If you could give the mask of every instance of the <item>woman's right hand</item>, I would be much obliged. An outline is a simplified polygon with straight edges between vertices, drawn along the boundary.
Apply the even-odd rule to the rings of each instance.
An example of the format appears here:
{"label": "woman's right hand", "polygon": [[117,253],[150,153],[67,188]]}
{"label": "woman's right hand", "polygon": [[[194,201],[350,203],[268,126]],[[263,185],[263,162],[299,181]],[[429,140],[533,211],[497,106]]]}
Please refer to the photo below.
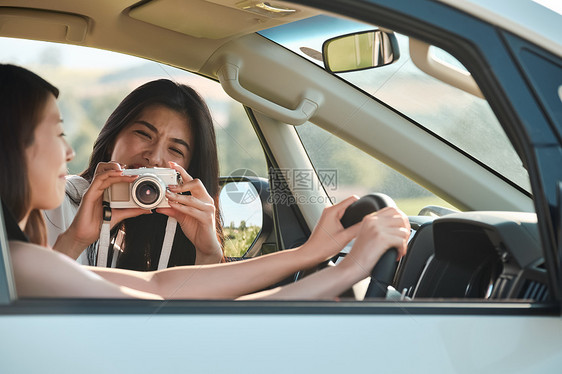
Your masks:
{"label": "woman's right hand", "polygon": [[340,221],[345,212],[346,208],[359,199],[357,196],[352,196],[337,204],[324,209],[318,223],[314,229],[306,243],[298,250],[302,253],[306,253],[311,265],[315,265],[332,257],[339,253],[344,247],[348,243],[359,233],[360,225],[359,223],[347,228],[343,227]]}
{"label": "woman's right hand", "polygon": [[[53,247],[58,250],[71,256],[77,258],[83,250],[99,238],[103,217],[103,196],[105,189],[114,184],[123,182],[132,183],[138,176],[124,176],[122,166],[115,162],[101,162],[97,165],[94,177],[89,187],[85,193],[78,209],[77,213],[67,231],[61,235]],[[112,209],[111,227],[124,219],[137,216],[143,214],[150,214],[151,211],[138,208],[130,208],[126,209]]]}
{"label": "woman's right hand", "polygon": [[398,256],[397,260],[406,254],[407,244],[410,233],[410,226],[408,218],[401,210],[393,207],[387,207],[365,216],[360,224],[360,230],[351,250],[345,257],[339,266],[352,268],[357,281],[370,275],[371,271],[382,255],[390,248],[396,248],[398,252]]}

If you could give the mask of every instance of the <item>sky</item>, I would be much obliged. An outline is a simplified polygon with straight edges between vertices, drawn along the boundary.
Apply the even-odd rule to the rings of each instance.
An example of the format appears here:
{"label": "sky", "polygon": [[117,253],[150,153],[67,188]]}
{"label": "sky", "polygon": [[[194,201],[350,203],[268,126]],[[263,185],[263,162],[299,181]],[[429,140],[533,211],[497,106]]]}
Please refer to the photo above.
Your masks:
{"label": "sky", "polygon": [[50,54],[51,58],[60,58],[60,64],[66,67],[79,67],[96,68],[104,65],[110,60],[113,67],[128,67],[140,64],[146,61],[135,57],[107,51],[99,50],[95,50],[85,47],[44,42],[0,37],[0,61],[6,62],[17,63],[24,65],[32,64],[37,61],[38,57],[37,51],[40,50],[46,55]]}
{"label": "sky", "polygon": [[533,0],[533,1],[546,7],[562,15],[562,1],[560,0]]}

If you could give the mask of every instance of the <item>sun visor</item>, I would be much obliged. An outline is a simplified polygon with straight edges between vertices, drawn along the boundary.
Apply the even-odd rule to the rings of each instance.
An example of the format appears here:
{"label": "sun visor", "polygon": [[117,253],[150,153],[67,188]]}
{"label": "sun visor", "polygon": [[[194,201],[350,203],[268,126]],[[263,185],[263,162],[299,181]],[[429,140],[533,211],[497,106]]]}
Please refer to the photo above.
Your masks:
{"label": "sun visor", "polygon": [[80,43],[84,42],[88,30],[89,24],[88,18],[79,15],[34,9],[7,7],[0,7],[0,26],[1,36],[33,39],[60,42]]}
{"label": "sun visor", "polygon": [[128,14],[132,18],[158,26],[163,28],[199,38],[220,39],[251,33],[315,15],[316,11],[301,6],[288,8],[287,6],[276,5],[275,2],[270,2],[230,0],[213,0],[209,1],[195,0],[190,1],[180,0],[153,0],[141,4],[131,9]]}

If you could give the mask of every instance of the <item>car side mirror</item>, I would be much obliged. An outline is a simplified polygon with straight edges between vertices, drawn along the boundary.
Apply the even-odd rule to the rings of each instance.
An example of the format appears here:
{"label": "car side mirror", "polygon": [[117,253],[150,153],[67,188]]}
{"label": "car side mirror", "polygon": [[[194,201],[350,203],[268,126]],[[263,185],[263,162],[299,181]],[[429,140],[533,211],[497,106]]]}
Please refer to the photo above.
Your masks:
{"label": "car side mirror", "polygon": [[323,42],[322,55],[326,71],[334,73],[339,73],[363,70],[388,65],[398,60],[400,55],[397,39],[394,33],[390,31],[375,30],[371,30],[334,37]]}
{"label": "car side mirror", "polygon": [[273,211],[269,197],[269,185],[267,179],[258,177],[240,176],[220,177],[221,190],[219,196],[219,203],[223,224],[224,244],[225,256],[231,260],[254,257],[266,253],[264,246],[273,229]]}

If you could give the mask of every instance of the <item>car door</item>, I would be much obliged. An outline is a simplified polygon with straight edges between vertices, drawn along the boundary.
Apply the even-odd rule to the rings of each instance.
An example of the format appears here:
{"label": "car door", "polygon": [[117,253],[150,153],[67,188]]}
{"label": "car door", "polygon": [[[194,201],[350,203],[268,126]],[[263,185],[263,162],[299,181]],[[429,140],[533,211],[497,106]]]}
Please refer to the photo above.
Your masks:
{"label": "car door", "polygon": [[[552,183],[560,181],[560,135],[553,135],[560,121],[544,108],[540,87],[529,85],[512,50],[512,42],[504,43],[495,28],[441,3],[429,1],[407,2],[329,2],[301,1],[350,17],[390,27],[449,50],[470,63],[470,68],[508,135],[527,162],[552,291],[552,300],[539,303],[520,301],[475,302],[462,300],[397,302],[373,301],[297,301],[285,302],[184,300],[160,302],[141,300],[78,300],[74,299],[22,300],[15,293],[5,230],[0,230],[1,260],[0,265],[0,367],[7,372],[152,372],[156,371],[231,372],[347,372],[352,371],[411,372],[555,372],[562,361],[559,279],[553,211],[559,206]],[[263,134],[260,138],[271,156],[269,161],[278,169],[289,167],[290,157],[283,151],[305,152],[293,130],[276,126],[277,122],[259,112],[249,110],[254,124]],[[301,204],[297,210],[299,218],[291,221],[292,214],[277,214],[276,235],[287,240],[287,248],[306,233],[308,220],[316,214],[322,204]],[[280,225],[293,228],[283,236]],[[284,142],[272,142],[273,133]]]}

